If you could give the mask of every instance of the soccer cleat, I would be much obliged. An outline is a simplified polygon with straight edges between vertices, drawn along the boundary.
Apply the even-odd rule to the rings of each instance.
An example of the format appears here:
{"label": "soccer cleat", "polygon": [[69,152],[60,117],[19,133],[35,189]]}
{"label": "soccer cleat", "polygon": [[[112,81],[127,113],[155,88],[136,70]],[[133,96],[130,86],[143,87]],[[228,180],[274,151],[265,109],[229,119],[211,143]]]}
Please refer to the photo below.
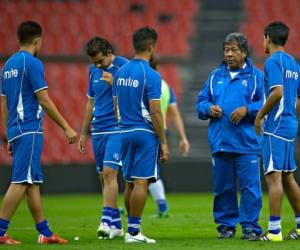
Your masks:
{"label": "soccer cleat", "polygon": [[108,239],[110,236],[110,228],[108,224],[106,223],[101,223],[99,227],[98,226],[97,234],[99,239]]}
{"label": "soccer cleat", "polygon": [[288,240],[299,240],[300,238],[300,229],[293,229],[293,230],[289,232],[288,236],[285,238]]}
{"label": "soccer cleat", "polygon": [[244,240],[249,240],[257,237],[259,235],[255,233],[252,228],[245,228],[244,230],[243,228],[243,233],[241,239]]}
{"label": "soccer cleat", "polygon": [[122,237],[124,236],[124,232],[122,228],[120,229],[114,226],[113,225],[110,229],[109,239],[112,239],[116,237]]}
{"label": "soccer cleat", "polygon": [[250,238],[249,241],[264,241],[279,242],[283,241],[282,233],[281,232],[277,234],[274,234],[269,232],[265,232],[265,233],[261,235],[254,238]]}
{"label": "soccer cleat", "polygon": [[166,211],[162,212],[158,212],[158,213],[153,215],[152,217],[156,219],[159,218],[169,218],[170,217],[169,212],[167,209]]}
{"label": "soccer cleat", "polygon": [[17,245],[22,243],[19,241],[17,241],[13,239],[9,236],[6,234],[4,236],[0,237],[0,246],[1,244],[6,245]]}
{"label": "soccer cleat", "polygon": [[68,242],[68,241],[62,238],[59,235],[55,234],[51,235],[53,236],[47,237],[43,235],[41,233],[38,238],[38,243],[41,244],[67,244]]}
{"label": "soccer cleat", "polygon": [[235,230],[233,229],[231,229],[227,227],[223,227],[219,232],[219,234],[218,238],[221,239],[229,239],[234,237],[235,235]]}
{"label": "soccer cleat", "polygon": [[125,243],[155,243],[157,242],[153,239],[148,238],[145,236],[140,232],[136,235],[134,235],[134,236],[128,233],[126,233],[125,238]]}

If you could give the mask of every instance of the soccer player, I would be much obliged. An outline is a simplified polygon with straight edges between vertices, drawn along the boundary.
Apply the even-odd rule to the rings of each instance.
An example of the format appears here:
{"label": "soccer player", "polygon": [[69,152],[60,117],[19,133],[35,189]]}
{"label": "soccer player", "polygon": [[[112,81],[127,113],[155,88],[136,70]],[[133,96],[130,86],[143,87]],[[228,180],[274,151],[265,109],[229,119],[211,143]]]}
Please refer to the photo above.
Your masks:
{"label": "soccer player", "polygon": [[85,114],[78,145],[81,152],[87,152],[86,143],[87,137],[90,124],[92,124],[92,134],[94,155],[96,162],[96,169],[102,184],[103,200],[103,208],[101,221],[97,231],[99,239],[113,238],[124,234],[121,223],[120,212],[117,205],[118,191],[118,185],[117,178],[120,165],[120,154],[121,136],[114,110],[114,105],[112,91],[112,81],[113,77],[119,69],[121,67],[129,61],[122,57],[114,55],[112,46],[106,39],[99,37],[94,37],[86,44],[85,49],[86,53],[93,64],[89,67],[89,78],[88,97]]}
{"label": "soccer player", "polygon": [[44,67],[41,61],[35,57],[40,50],[42,43],[42,28],[38,23],[31,21],[27,21],[20,24],[17,30],[18,41],[20,45],[20,50],[10,57],[6,62],[2,71],[2,89],[1,93],[2,107],[2,111],[4,115],[5,127],[7,124],[8,151],[13,156],[12,171],[12,181],[4,197],[0,211],[0,244],[19,244],[20,242],[12,239],[6,234],[11,219],[23,197],[26,196],[28,207],[36,224],[36,228],[39,232],[38,243],[43,244],[57,243],[58,244],[65,244],[68,242],[52,232],[44,216],[41,202],[40,189],[39,185],[43,182],[43,174],[40,162],[43,140],[43,122],[44,110],[50,118],[62,128],[69,143],[76,143],[77,139],[77,134],[64,119],[48,95],[47,86],[44,76]]}
{"label": "soccer player", "polygon": [[[190,145],[186,135],[185,130],[184,124],[176,102],[176,98],[173,89],[168,85],[166,81],[162,79],[162,83],[161,106],[162,112],[164,119],[164,128],[166,133],[167,127],[166,116],[170,115],[172,122],[174,122],[180,137],[179,148],[182,155],[185,156],[189,153]],[[156,202],[158,209],[158,214],[154,217],[163,218],[169,217],[169,212],[168,205],[166,199],[164,184],[160,177],[156,182],[149,185],[149,190],[152,196]],[[151,60],[150,64],[153,69],[157,70],[158,60],[155,58]]]}
{"label": "soccer player", "polygon": [[144,27],[137,30],[133,36],[133,44],[135,52],[135,57],[117,72],[113,85],[115,95],[116,93],[115,104],[119,109],[122,144],[122,152],[121,154],[123,175],[126,182],[125,191],[125,205],[128,212],[128,229],[124,239],[126,243],[142,242],[147,243],[155,243],[155,240],[148,238],[141,233],[141,218],[147,197],[148,188],[148,184],[157,180],[158,176],[159,160],[163,162],[167,160],[169,154],[167,142],[164,131],[163,118],[160,101],[161,91],[161,78],[159,74],[149,66],[149,62],[155,52],[157,37],[157,32],[153,29],[148,27]]}
{"label": "soccer player", "polygon": [[[270,216],[269,218],[268,231],[256,240],[269,241],[283,241],[281,230],[281,204],[284,191],[294,211],[296,228],[289,233],[287,239],[300,239],[300,192],[299,187],[294,178],[293,172],[296,170],[296,166],[294,152],[294,145],[297,132],[298,123],[296,115],[296,103],[298,94],[298,111],[299,109],[300,86],[299,75],[299,66],[293,57],[284,51],[284,46],[288,40],[289,29],[283,22],[273,22],[266,26],[264,30],[264,51],[271,56],[266,61],[264,66],[265,80],[266,102],[257,114],[255,121],[255,127],[257,134],[263,133],[262,152],[265,177],[268,188]],[[264,116],[267,116],[263,130],[262,129]]]}
{"label": "soccer player", "polygon": [[[199,119],[203,120],[210,119],[208,133],[208,137],[212,153],[212,169],[214,193],[214,205],[213,212],[215,223],[219,225],[216,230],[219,232],[219,238],[231,238],[235,236],[237,223],[239,222],[242,228],[242,239],[248,239],[261,234],[262,230],[258,223],[259,216],[262,205],[259,169],[259,157],[260,149],[259,138],[256,136],[253,124],[256,114],[261,107],[263,102],[263,74],[259,69],[255,68],[249,58],[248,45],[247,38],[241,33],[230,33],[223,42],[224,60],[218,68],[212,71],[199,94],[195,107],[198,114]],[[241,195],[239,207],[237,193],[237,180],[239,180]]]}

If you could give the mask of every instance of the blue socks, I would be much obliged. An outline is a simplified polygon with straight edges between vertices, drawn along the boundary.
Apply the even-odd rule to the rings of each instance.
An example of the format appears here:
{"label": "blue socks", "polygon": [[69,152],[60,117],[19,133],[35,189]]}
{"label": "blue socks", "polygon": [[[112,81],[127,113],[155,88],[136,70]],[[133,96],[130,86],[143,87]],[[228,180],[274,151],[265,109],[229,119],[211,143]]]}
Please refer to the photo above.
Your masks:
{"label": "blue socks", "polygon": [[101,223],[105,223],[110,227],[112,223],[113,210],[115,210],[111,207],[103,207],[102,212],[102,214]]}
{"label": "blue socks", "polygon": [[273,234],[277,234],[281,232],[281,220],[280,216],[270,216],[269,219],[268,232],[272,233]]}
{"label": "blue socks", "polygon": [[113,209],[112,218],[112,225],[119,229],[123,228],[122,227],[120,215],[120,211],[117,207],[116,209]]}
{"label": "blue socks", "polygon": [[37,224],[36,223],[36,228],[39,232],[42,235],[47,237],[51,237],[53,234],[49,227],[48,222],[49,221],[45,220],[41,222]]}
{"label": "blue socks", "polygon": [[162,213],[168,210],[167,204],[166,200],[157,200],[157,204],[159,209],[159,212]]}
{"label": "blue socks", "polygon": [[1,219],[0,217],[0,237],[4,236],[6,233],[8,229],[9,224],[10,222],[4,219]]}
{"label": "blue socks", "polygon": [[141,218],[139,217],[128,216],[128,228],[127,230],[129,234],[133,235],[133,236],[138,234],[140,230],[141,222]]}
{"label": "blue socks", "polygon": [[295,215],[296,228],[299,229],[300,229],[300,215]]}

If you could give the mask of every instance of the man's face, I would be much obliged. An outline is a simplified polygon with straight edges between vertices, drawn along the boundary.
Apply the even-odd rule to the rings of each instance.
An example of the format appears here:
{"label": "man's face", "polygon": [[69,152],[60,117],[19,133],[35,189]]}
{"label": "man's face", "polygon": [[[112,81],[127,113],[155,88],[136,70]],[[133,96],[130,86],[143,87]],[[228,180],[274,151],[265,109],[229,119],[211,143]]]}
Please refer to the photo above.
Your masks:
{"label": "man's face", "polygon": [[99,53],[94,56],[95,57],[90,57],[91,62],[98,68],[105,68],[109,67],[112,63],[112,54],[103,55],[102,51],[101,53],[100,51]]}
{"label": "man's face", "polygon": [[236,69],[240,68],[244,65],[246,56],[245,52],[241,51],[238,46],[236,42],[234,42],[230,44],[224,46],[224,58],[226,62],[230,69]]}

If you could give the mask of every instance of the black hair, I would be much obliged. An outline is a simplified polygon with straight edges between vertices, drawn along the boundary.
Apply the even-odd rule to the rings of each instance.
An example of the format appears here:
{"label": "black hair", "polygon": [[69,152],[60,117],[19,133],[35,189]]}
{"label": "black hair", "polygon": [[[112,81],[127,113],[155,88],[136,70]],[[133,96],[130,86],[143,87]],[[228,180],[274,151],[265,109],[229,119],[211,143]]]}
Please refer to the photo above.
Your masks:
{"label": "black hair", "polygon": [[145,27],[143,27],[135,31],[133,37],[133,45],[136,53],[137,52],[143,52],[147,51],[149,45],[154,44],[157,42],[158,37],[157,33],[154,29],[147,26]]}
{"label": "black hair", "polygon": [[27,44],[31,44],[35,38],[43,36],[42,35],[42,28],[40,24],[34,21],[25,21],[20,24],[17,29],[17,34],[18,40],[21,46],[22,45]]}
{"label": "black hair", "polygon": [[285,24],[284,23],[279,21],[275,21],[267,25],[264,30],[264,35],[265,37],[269,36],[271,39],[273,44],[283,46],[285,45],[288,38],[289,32],[289,27]]}
{"label": "black hair", "polygon": [[243,33],[235,32],[233,33],[229,33],[231,34],[227,35],[223,42],[223,48],[224,50],[226,44],[227,45],[234,43],[232,42],[236,42],[236,43],[240,50],[244,52],[248,58],[249,54],[249,50],[247,38]]}
{"label": "black hair", "polygon": [[92,57],[96,56],[99,52],[102,52],[103,55],[106,56],[109,54],[111,54],[114,52],[113,49],[112,45],[105,39],[100,37],[93,37],[85,46],[85,51],[88,56]]}

